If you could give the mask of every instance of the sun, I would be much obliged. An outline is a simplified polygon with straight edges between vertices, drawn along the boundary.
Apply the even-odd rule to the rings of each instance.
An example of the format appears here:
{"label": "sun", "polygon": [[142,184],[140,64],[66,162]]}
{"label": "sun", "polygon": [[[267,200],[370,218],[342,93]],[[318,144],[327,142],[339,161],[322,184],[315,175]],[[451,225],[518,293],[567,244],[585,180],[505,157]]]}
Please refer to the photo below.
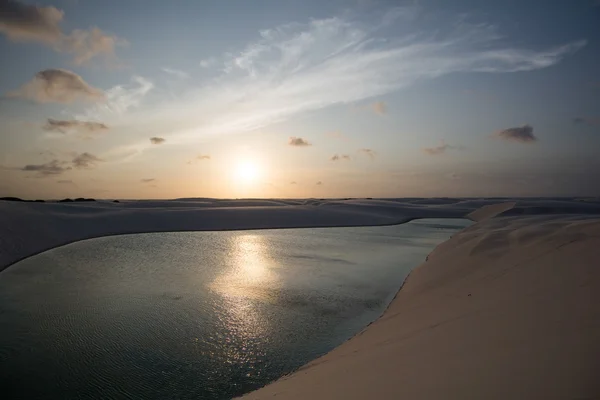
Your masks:
{"label": "sun", "polygon": [[239,182],[247,184],[255,182],[259,178],[260,174],[260,169],[257,163],[249,160],[245,160],[237,164],[235,171],[235,177]]}

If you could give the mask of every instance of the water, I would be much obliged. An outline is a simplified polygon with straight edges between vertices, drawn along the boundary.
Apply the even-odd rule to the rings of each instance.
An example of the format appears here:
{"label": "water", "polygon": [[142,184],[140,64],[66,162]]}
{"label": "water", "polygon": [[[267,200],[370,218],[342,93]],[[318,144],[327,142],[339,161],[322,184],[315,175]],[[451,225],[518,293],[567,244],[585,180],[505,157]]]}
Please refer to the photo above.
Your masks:
{"label": "water", "polygon": [[434,247],[470,223],[465,220],[441,220],[427,219],[396,226],[380,227],[301,229],[224,232],[163,233],[119,236],[94,239],[63,246],[19,262],[0,274],[0,389],[2,398],[117,399],[225,399],[256,389],[325,353],[355,334],[384,311],[410,270],[421,263]]}

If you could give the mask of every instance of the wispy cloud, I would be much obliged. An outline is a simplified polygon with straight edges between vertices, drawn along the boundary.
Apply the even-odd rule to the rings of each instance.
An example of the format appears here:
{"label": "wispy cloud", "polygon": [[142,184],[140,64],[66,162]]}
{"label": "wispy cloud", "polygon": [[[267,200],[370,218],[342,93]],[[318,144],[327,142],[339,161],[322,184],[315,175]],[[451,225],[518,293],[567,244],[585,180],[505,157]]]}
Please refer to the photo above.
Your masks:
{"label": "wispy cloud", "polygon": [[[218,59],[223,60],[221,75],[211,78],[195,87],[188,87],[176,100],[150,106],[129,116],[131,124],[138,124],[151,129],[162,129],[161,134],[173,144],[194,142],[205,136],[254,130],[292,117],[305,112],[321,109],[338,104],[352,104],[399,90],[419,82],[459,72],[502,73],[537,70],[551,66],[586,45],[585,41],[577,41],[542,50],[526,49],[508,45],[491,25],[461,23],[458,29],[454,17],[438,21],[428,30],[414,17],[415,13],[410,7],[392,9],[375,24],[367,23],[358,16],[342,16],[288,24],[261,31],[257,39],[246,46],[240,51],[219,55]],[[402,17],[403,35],[386,38],[381,28]],[[111,124],[111,119],[97,118]]]}
{"label": "wispy cloud", "polygon": [[163,144],[166,140],[166,139],[159,137],[152,137],[148,140],[150,140],[151,144],[158,145]]}
{"label": "wispy cloud", "polygon": [[80,115],[75,115],[75,119],[110,120],[121,119],[123,115],[136,109],[140,106],[143,100],[154,87],[154,84],[146,78],[139,76],[134,76],[129,84],[121,85],[117,85],[107,90],[104,95],[105,101],[94,105],[86,110]]}
{"label": "wispy cloud", "polygon": [[144,178],[146,179],[141,179],[142,184],[143,183],[148,183],[153,182],[157,179],[153,178]]}
{"label": "wispy cloud", "polygon": [[0,32],[4,33],[10,40],[18,42],[36,42],[50,47],[57,51],[72,54],[74,63],[78,65],[85,64],[93,58],[100,56],[111,59],[115,59],[115,48],[127,42],[113,35],[108,34],[95,27],[88,30],[76,29],[69,34],[65,34],[60,26],[64,16],[63,11],[51,6],[44,7],[36,5],[27,4],[14,0],[1,0],[0,5]]}
{"label": "wispy cloud", "polygon": [[438,146],[423,148],[423,152],[429,155],[440,155],[445,154],[447,150],[452,149],[462,149],[462,147],[460,146],[455,146],[448,144],[443,140],[442,140]]}
{"label": "wispy cloud", "polygon": [[73,158],[72,163],[75,168],[90,168],[95,167],[98,162],[102,162],[103,160],[90,153],[85,152],[78,155]]}
{"label": "wispy cloud", "polygon": [[344,154],[338,155],[340,154],[335,154],[329,159],[332,161],[346,160],[350,160],[351,159],[350,155]]}
{"label": "wispy cloud", "polygon": [[47,69],[37,73],[32,80],[25,84],[20,88],[7,94],[7,96],[32,100],[42,103],[71,103],[78,100],[95,101],[99,101],[105,99],[104,94],[101,90],[90,85],[74,72],[62,69]]}
{"label": "wispy cloud", "polygon": [[[31,172],[36,172],[37,177],[46,177],[59,175],[74,168],[79,169],[89,169],[95,167],[98,162],[102,162],[103,160],[88,152],[77,154],[74,155],[71,161],[69,161],[54,159],[48,162],[41,164],[29,164],[19,169],[22,171]],[[67,183],[70,181],[64,180],[63,181],[59,181],[56,183]]]}
{"label": "wispy cloud", "polygon": [[324,184],[323,183],[322,181],[318,181],[317,183],[316,181],[316,185],[320,186]]}
{"label": "wispy cloud", "polygon": [[57,120],[48,118],[46,124],[41,128],[47,131],[54,132],[67,133],[71,131],[76,131],[80,132],[93,133],[101,132],[105,131],[109,129],[107,125],[103,123],[91,121],[69,120]]}
{"label": "wispy cloud", "polygon": [[35,172],[40,177],[44,177],[57,175],[61,174],[66,171],[71,169],[71,167],[67,165],[68,163],[61,161],[55,159],[49,162],[42,164],[29,164],[25,166],[20,170],[30,172]]}
{"label": "wispy cloud", "polygon": [[204,155],[199,155],[197,156],[193,159],[187,162],[187,164],[195,164],[202,161],[206,161],[211,159],[211,156],[207,154],[202,154]]}
{"label": "wispy cloud", "polygon": [[294,146],[301,147],[311,146],[312,144],[305,139],[298,137],[290,137],[288,143],[290,146]]}
{"label": "wispy cloud", "polygon": [[166,73],[176,77],[180,79],[186,79],[190,77],[191,76],[187,73],[183,71],[171,68],[165,67],[164,66],[161,70]]}
{"label": "wispy cloud", "polygon": [[295,181],[290,182],[291,185],[295,185],[298,183]]}
{"label": "wispy cloud", "polygon": [[523,126],[510,128],[498,131],[494,133],[494,136],[508,141],[512,141],[522,143],[532,143],[538,141],[537,137],[533,133],[533,127],[529,125],[525,125]]}
{"label": "wispy cloud", "polygon": [[55,182],[59,184],[71,185],[75,185],[75,183],[71,180],[59,180]]}
{"label": "wispy cloud", "polygon": [[367,148],[361,148],[363,149],[359,149],[358,152],[367,156],[372,160],[374,160],[377,154],[377,152],[371,149]]}
{"label": "wispy cloud", "polygon": [[199,65],[203,68],[209,68],[215,66],[218,62],[215,57],[209,57],[211,58],[204,59],[200,61]]}

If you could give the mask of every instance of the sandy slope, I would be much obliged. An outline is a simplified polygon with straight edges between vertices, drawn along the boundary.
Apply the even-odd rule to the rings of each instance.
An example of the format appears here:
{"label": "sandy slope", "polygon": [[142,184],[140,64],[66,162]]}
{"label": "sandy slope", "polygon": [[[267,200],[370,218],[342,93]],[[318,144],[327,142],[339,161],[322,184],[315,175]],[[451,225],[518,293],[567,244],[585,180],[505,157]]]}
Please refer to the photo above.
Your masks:
{"label": "sandy slope", "polygon": [[572,215],[487,218],[507,208],[491,207],[475,215],[481,221],[437,247],[424,264],[414,270],[385,314],[360,334],[326,355],[310,363],[295,373],[246,396],[250,399],[465,399],[600,399],[600,269],[600,218]]}

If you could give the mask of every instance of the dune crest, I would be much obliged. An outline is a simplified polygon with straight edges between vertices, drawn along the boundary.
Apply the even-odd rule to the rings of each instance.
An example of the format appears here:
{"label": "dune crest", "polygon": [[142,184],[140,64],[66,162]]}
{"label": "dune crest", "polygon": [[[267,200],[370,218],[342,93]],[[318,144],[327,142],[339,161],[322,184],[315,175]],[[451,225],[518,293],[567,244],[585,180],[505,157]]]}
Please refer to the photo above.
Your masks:
{"label": "dune crest", "polygon": [[484,206],[468,214],[466,217],[474,221],[479,222],[492,218],[502,213],[515,207],[516,202],[506,202],[504,203],[492,204]]}

